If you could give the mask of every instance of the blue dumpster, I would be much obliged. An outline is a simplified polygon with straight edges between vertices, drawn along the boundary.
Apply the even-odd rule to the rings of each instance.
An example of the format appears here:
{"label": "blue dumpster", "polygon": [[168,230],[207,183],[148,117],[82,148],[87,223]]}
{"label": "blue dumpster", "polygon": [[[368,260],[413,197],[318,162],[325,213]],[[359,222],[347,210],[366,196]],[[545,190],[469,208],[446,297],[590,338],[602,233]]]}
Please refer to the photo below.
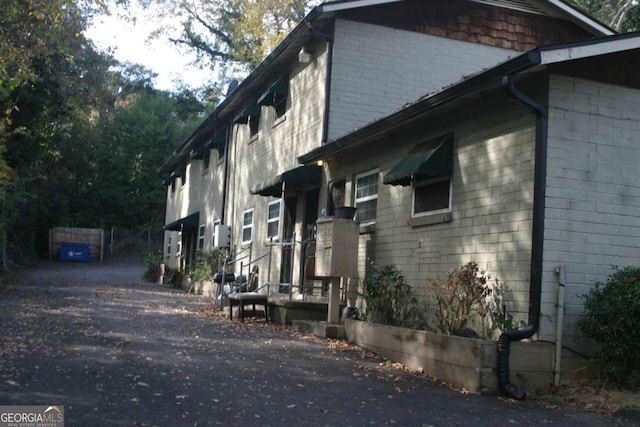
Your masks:
{"label": "blue dumpster", "polygon": [[90,244],[74,243],[62,243],[59,248],[59,260],[64,261],[81,261],[86,262],[90,261]]}

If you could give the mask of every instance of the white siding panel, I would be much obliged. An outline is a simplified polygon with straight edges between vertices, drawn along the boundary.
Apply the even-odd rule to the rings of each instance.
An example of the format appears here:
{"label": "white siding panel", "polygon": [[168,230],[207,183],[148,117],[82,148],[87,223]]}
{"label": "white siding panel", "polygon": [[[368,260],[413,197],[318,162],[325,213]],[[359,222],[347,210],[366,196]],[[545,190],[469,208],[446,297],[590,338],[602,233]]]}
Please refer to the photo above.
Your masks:
{"label": "white siding panel", "polygon": [[[545,250],[545,265],[551,267],[545,273],[544,300],[549,302],[547,315],[550,320],[541,331],[541,339],[554,339],[557,292],[556,279],[551,272],[554,264],[563,264],[566,268],[566,315],[573,323],[582,311],[583,300],[579,297],[589,292],[595,281],[604,281],[612,271],[611,266],[640,265],[640,180],[637,172],[640,168],[640,91],[605,84],[559,76],[551,76],[549,119],[549,153],[547,183]],[[580,346],[570,325],[567,325],[568,333],[566,343],[571,346]]]}
{"label": "white siding panel", "polygon": [[413,102],[425,94],[442,89],[468,75],[505,60],[515,52],[510,50],[363,23],[338,19],[336,22],[331,94],[329,139],[333,139],[399,109],[408,102]]}
{"label": "white siding panel", "polygon": [[[509,312],[519,320],[527,321],[528,311],[533,190],[533,156],[535,132],[534,115],[511,99],[497,97],[472,106],[463,111],[443,117],[427,119],[415,129],[398,134],[393,141],[376,141],[362,150],[347,155],[337,160],[332,172],[337,179],[342,176],[353,177],[354,172],[377,166],[381,172],[380,179],[416,144],[452,131],[455,139],[452,214],[452,222],[415,227],[410,226],[412,191],[411,187],[379,185],[377,220],[374,236],[366,235],[371,245],[372,260],[380,265],[393,264],[401,270],[419,298],[426,296],[428,280],[473,260],[508,288],[506,304]],[[506,103],[512,106],[500,114],[498,107]]]}

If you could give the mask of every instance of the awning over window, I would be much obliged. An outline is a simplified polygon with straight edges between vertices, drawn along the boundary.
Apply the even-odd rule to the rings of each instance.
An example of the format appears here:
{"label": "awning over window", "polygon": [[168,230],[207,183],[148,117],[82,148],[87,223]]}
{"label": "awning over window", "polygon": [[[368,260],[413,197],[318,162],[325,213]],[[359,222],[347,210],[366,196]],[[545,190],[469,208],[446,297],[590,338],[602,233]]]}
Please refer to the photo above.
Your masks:
{"label": "awning over window", "polygon": [[234,119],[234,123],[239,124],[244,124],[248,123],[250,117],[260,116],[261,111],[261,107],[258,105],[252,105],[247,108],[239,115]]}
{"label": "awning over window", "polygon": [[274,105],[275,100],[277,96],[287,96],[288,94],[289,79],[288,75],[283,77],[270,86],[258,99],[257,104],[260,106]]}
{"label": "awning over window", "polygon": [[226,144],[227,127],[224,127],[216,132],[211,139],[207,147],[211,149],[219,149],[225,146],[225,142]]}
{"label": "awning over window", "polygon": [[199,160],[203,159],[209,155],[210,147],[206,146],[198,150],[190,152],[190,158],[193,159]]}
{"label": "awning over window", "polygon": [[310,184],[321,183],[322,167],[315,165],[305,165],[285,172],[272,178],[253,186],[250,190],[251,194],[256,194],[264,196],[281,197],[282,195],[282,184],[285,183],[292,186],[306,184]]}
{"label": "awning over window", "polygon": [[184,178],[186,175],[186,165],[184,165],[174,171],[172,175],[173,178],[174,176],[174,180],[177,177]]}
{"label": "awning over window", "polygon": [[164,230],[171,231],[180,231],[184,228],[197,228],[199,225],[199,211],[186,217],[185,217],[164,226]]}
{"label": "awning over window", "polygon": [[383,180],[383,184],[400,185],[404,186],[410,185],[413,179],[419,180],[440,177],[447,177],[451,176],[453,169],[453,136],[449,134],[423,144],[417,145],[399,162],[387,173]]}

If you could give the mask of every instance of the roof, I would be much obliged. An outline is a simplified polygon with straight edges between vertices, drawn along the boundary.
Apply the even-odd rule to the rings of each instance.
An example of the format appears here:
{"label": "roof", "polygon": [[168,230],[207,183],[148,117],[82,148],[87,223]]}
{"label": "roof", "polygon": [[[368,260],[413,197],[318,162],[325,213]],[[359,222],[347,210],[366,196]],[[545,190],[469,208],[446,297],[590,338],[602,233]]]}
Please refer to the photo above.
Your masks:
{"label": "roof", "polygon": [[[170,174],[189,158],[190,152],[205,145],[210,135],[231,122],[234,114],[239,113],[251,97],[258,97],[271,82],[270,80],[276,71],[285,67],[293,61],[314,30],[312,25],[321,25],[324,20],[330,19],[340,12],[375,6],[402,2],[407,0],[339,0],[315,6],[306,16],[260,64],[233,90],[180,146],[163,162],[158,171],[163,178]],[[570,21],[597,36],[614,34],[612,30],[601,23],[560,0],[467,0],[470,1],[530,12]]]}
{"label": "roof", "polygon": [[495,88],[501,86],[504,78],[540,67],[580,59],[636,49],[640,49],[640,32],[621,34],[597,39],[578,42],[543,46],[529,51],[505,62],[464,79],[438,92],[426,96],[390,115],[367,125],[298,157],[300,163],[305,164],[333,157],[362,144],[374,137],[393,132],[408,122],[424,114]]}

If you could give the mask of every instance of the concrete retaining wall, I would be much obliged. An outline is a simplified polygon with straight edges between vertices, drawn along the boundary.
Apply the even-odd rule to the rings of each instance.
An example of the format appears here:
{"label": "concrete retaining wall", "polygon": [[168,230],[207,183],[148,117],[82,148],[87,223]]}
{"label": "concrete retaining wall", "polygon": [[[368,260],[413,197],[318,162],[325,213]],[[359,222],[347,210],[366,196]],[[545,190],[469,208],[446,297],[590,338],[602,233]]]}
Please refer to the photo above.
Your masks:
{"label": "concrete retaining wall", "polygon": [[[410,368],[423,370],[426,374],[459,388],[463,388],[473,393],[498,393],[497,366],[497,342],[438,334],[429,332],[352,320],[345,320],[344,325],[346,339],[351,342]],[[513,342],[511,346],[510,366],[511,370],[511,383],[528,392],[546,388],[553,380],[553,345],[549,343],[531,342]]]}

